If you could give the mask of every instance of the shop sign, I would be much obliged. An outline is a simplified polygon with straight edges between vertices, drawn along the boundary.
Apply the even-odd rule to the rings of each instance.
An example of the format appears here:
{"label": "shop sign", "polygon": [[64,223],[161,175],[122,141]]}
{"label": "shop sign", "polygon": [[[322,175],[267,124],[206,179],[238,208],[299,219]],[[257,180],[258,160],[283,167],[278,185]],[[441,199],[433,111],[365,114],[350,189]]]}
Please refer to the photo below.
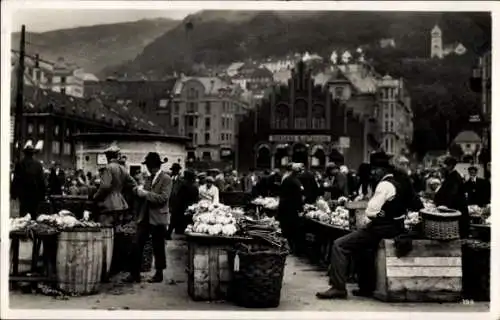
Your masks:
{"label": "shop sign", "polygon": [[106,165],[107,163],[107,159],[105,155],[106,154],[98,154],[97,157],[97,165]]}
{"label": "shop sign", "polygon": [[338,147],[343,148],[349,148],[350,146],[350,138],[348,137],[339,137],[339,142]]}
{"label": "shop sign", "polygon": [[331,136],[327,135],[270,135],[269,140],[271,142],[291,142],[289,143],[298,142],[302,142],[306,143],[311,142],[322,143],[331,141]]}

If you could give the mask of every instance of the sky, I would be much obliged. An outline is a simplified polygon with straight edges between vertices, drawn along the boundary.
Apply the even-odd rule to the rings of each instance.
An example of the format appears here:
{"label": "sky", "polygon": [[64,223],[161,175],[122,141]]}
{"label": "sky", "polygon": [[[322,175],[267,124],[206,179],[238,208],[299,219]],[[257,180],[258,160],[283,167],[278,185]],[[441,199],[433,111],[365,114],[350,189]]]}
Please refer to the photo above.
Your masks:
{"label": "sky", "polygon": [[62,9],[23,9],[12,14],[12,31],[19,31],[24,23],[28,32],[38,32],[83,26],[131,21],[135,21],[143,19],[164,18],[181,19],[198,10],[183,10],[169,11],[128,9],[120,10],[113,9],[110,15],[110,10],[96,9],[79,10],[77,15],[74,10]]}

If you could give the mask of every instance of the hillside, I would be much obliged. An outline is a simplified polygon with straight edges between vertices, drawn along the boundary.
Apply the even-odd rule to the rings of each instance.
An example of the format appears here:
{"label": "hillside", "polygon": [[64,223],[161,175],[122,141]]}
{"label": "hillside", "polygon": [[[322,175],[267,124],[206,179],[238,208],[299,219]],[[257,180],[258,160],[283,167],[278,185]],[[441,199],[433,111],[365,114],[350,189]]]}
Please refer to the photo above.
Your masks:
{"label": "hillside", "polygon": [[362,45],[374,45],[382,38],[395,38],[399,50],[403,51],[407,57],[427,57],[429,52],[430,31],[437,22],[444,32],[445,43],[462,42],[472,53],[492,34],[486,34],[485,30],[491,25],[486,14],[476,13],[461,13],[367,12],[295,12],[291,14],[282,12],[236,12],[205,11],[185,18],[183,23],[167,32],[145,47],[143,52],[132,62],[117,68],[107,69],[112,73],[117,72],[131,74],[136,73],[162,77],[166,73],[189,69],[190,62],[203,62],[208,65],[226,63],[250,57],[255,58],[283,55],[290,52],[314,51],[326,57],[333,47],[352,47]]}
{"label": "hillside", "polygon": [[[104,67],[115,66],[135,58],[142,50],[146,46],[163,34],[179,24],[179,21],[167,19],[154,19],[150,20],[141,20],[133,22],[99,25],[58,30],[40,33],[31,33],[27,28],[26,41],[33,44],[27,44],[27,52],[31,54],[38,54],[48,60],[56,61],[58,57],[64,57],[66,61],[71,61],[82,67],[88,72],[98,74]],[[12,48],[16,50],[19,48],[19,33],[13,33],[12,38]]]}

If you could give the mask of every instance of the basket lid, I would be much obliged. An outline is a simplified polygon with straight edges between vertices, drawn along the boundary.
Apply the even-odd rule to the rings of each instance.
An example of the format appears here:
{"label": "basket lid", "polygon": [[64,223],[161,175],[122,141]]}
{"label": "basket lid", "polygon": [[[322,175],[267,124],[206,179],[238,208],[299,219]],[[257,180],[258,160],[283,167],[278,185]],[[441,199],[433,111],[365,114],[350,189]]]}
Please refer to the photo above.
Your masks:
{"label": "basket lid", "polygon": [[434,208],[432,209],[425,208],[420,210],[420,213],[434,216],[445,217],[457,217],[461,216],[461,212],[453,209]]}

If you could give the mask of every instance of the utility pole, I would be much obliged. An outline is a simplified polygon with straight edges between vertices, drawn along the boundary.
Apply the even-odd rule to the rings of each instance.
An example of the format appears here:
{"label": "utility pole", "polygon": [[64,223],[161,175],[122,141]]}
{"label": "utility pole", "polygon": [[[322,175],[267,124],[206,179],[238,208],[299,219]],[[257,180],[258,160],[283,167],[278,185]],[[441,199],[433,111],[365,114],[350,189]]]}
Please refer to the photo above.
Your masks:
{"label": "utility pole", "polygon": [[14,140],[15,160],[20,162],[21,156],[21,151],[23,146],[24,140],[24,123],[25,123],[23,114],[24,106],[24,81],[25,59],[25,25],[22,25],[20,41],[19,59],[19,63],[17,73],[16,101],[15,112],[15,123]]}

